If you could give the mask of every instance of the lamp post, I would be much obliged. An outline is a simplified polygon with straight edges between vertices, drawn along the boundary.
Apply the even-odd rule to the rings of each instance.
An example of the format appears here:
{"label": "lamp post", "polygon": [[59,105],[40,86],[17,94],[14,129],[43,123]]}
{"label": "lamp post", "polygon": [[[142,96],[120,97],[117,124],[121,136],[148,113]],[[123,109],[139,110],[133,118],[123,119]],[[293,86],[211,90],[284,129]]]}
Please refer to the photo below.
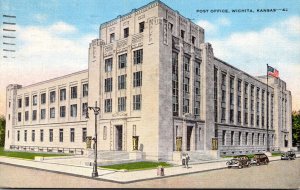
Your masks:
{"label": "lamp post", "polygon": [[95,103],[95,107],[88,107],[86,110],[86,119],[89,119],[89,115],[88,110],[92,110],[94,111],[95,119],[95,136],[92,140],[94,141],[95,148],[94,146],[94,155],[95,155],[93,167],[92,177],[98,177],[97,164],[97,114],[98,116],[100,112],[100,108],[98,107],[97,106],[97,100]]}

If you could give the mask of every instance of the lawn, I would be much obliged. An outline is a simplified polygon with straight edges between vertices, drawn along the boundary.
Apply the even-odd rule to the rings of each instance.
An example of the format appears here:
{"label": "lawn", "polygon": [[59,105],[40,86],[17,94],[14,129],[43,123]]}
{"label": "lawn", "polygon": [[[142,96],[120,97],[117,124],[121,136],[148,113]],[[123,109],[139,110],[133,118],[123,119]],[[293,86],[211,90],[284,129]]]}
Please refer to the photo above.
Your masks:
{"label": "lawn", "polygon": [[159,166],[168,167],[172,167],[170,166],[172,165],[165,162],[152,162],[145,161],[141,162],[136,162],[132,163],[118,164],[105,166],[101,166],[101,168],[111,169],[120,170],[129,170],[127,171],[134,170],[138,170],[153,169],[158,167]]}
{"label": "lawn", "polygon": [[34,160],[34,157],[37,156],[49,157],[58,156],[66,156],[69,154],[55,154],[39,153],[23,152],[8,151],[4,151],[4,148],[2,147],[0,147],[0,156],[12,157],[19,158]]}

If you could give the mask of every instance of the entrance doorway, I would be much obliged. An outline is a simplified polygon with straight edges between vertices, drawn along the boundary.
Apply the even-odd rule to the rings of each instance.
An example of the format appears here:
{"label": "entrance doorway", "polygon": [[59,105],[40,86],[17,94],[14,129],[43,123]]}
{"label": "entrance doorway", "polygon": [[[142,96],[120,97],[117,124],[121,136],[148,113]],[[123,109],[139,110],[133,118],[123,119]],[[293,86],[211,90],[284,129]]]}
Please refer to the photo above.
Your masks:
{"label": "entrance doorway", "polygon": [[123,129],[122,125],[117,125],[116,128],[116,150],[121,150],[124,148],[122,147],[123,141],[123,137],[122,139],[123,135]]}
{"label": "entrance doorway", "polygon": [[192,134],[193,126],[187,126],[187,149],[185,150],[190,151],[191,149],[191,138]]}

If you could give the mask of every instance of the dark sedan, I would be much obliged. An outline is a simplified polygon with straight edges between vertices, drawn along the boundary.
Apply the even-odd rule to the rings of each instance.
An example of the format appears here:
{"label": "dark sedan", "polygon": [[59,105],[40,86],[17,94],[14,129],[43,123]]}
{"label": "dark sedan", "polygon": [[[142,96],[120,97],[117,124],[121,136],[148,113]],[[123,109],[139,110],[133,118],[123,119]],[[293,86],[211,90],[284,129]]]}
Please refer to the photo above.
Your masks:
{"label": "dark sedan", "polygon": [[269,162],[268,156],[267,155],[263,153],[258,153],[260,154],[255,154],[251,161],[251,164],[261,165],[262,164],[268,164]]}
{"label": "dark sedan", "polygon": [[284,153],[281,155],[281,160],[293,160],[297,157],[296,156],[295,152],[292,151],[288,151]]}
{"label": "dark sedan", "polygon": [[246,166],[249,167],[251,166],[251,161],[249,157],[245,155],[238,155],[240,156],[236,156],[225,164],[229,167],[227,168],[238,167],[240,169]]}

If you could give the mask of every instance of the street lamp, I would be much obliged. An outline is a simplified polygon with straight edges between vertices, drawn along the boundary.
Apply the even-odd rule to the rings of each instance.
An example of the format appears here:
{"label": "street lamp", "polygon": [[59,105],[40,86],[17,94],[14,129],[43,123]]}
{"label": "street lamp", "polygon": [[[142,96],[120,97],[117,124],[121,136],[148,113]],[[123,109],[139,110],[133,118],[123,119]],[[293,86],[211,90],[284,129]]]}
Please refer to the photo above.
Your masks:
{"label": "street lamp", "polygon": [[97,106],[97,100],[95,103],[95,107],[88,107],[86,110],[86,119],[89,119],[89,115],[88,110],[92,110],[94,111],[95,119],[95,136],[92,140],[94,141],[95,148],[94,146],[94,155],[95,155],[93,167],[92,177],[98,177],[97,164],[97,114],[98,116],[100,112],[100,108],[98,107]]}

